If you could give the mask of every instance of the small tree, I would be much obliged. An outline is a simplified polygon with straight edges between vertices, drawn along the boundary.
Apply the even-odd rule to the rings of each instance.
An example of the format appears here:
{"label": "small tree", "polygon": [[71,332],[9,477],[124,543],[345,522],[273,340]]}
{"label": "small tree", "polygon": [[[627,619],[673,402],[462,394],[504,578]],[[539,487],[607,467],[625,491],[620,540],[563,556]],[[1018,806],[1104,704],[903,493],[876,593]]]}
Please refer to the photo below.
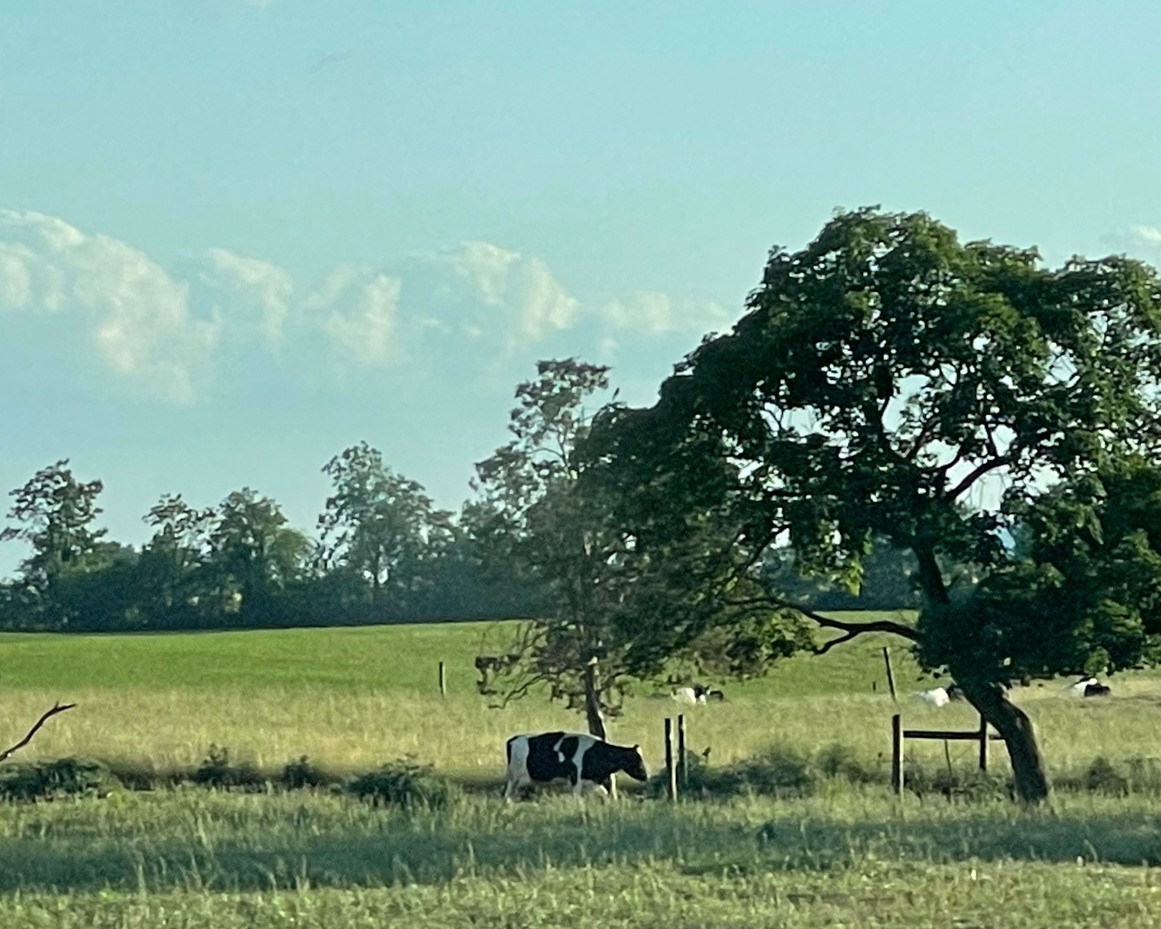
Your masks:
{"label": "small tree", "polygon": [[583,399],[608,387],[607,368],[571,360],[538,362],[538,379],[519,384],[509,426],[513,439],[476,467],[478,499],[465,507],[465,521],[491,565],[511,577],[514,571],[529,587],[538,587],[545,612],[529,624],[508,652],[522,660],[505,665],[510,674],[506,697],[520,696],[539,683],[547,684],[554,699],[565,699],[570,707],[583,709],[590,733],[605,739],[605,715],[617,712],[623,690],[622,647],[610,622],[609,603],[616,598],[611,581],[617,570],[617,543],[602,532],[602,515],[594,497],[581,497],[574,449],[589,425]]}
{"label": "small tree", "polygon": [[[465,521],[498,571],[538,589],[541,611],[501,656],[481,656],[481,670],[505,674],[507,698],[524,694],[539,683],[547,686],[552,697],[584,712],[590,733],[605,738],[605,717],[617,714],[630,683],[659,676],[678,658],[715,673],[745,675],[802,645],[802,624],[758,598],[729,601],[708,584],[693,589],[690,580],[722,576],[736,566],[737,550],[728,543],[737,525],[707,518],[678,537],[658,530],[665,513],[645,504],[634,519],[624,519],[628,501],[611,470],[595,463],[585,452],[589,421],[582,402],[608,385],[606,368],[571,360],[539,362],[537,380],[519,385],[510,427],[514,439],[477,467],[479,499],[466,509]],[[748,582],[729,587],[736,594],[755,594]],[[725,629],[731,631],[728,644],[718,638]]]}
{"label": "small tree", "polygon": [[[1151,565],[1157,552],[1149,508],[1136,508],[1142,525],[1109,532],[1113,511],[1100,502],[1136,452],[1149,458],[1161,438],[1161,289],[1153,269],[1125,258],[1075,259],[1057,271],[1039,268],[1036,252],[979,242],[962,245],[951,230],[923,214],[897,215],[863,210],[839,215],[800,253],[772,250],[763,279],[731,333],[707,339],[662,386],[659,404],[648,410],[610,409],[594,430],[594,452],[613,469],[637,513],[647,506],[669,514],[664,524],[673,537],[707,517],[737,524],[738,572],[705,577],[719,592],[754,575],[752,569],[769,547],[788,542],[800,567],[856,587],[876,538],[912,553],[922,605],[919,623],[841,621],[819,616],[768,587],[760,596],[772,607],[791,608],[840,635],[819,646],[820,652],[868,631],[890,631],[913,642],[924,668],[948,671],[1006,742],[1019,796],[1033,802],[1047,795],[1048,781],[1029,718],[1008,699],[1008,686],[1023,676],[1076,672],[1108,658],[1113,669],[1147,659],[1156,624],[1145,590],[1125,582],[1126,566]],[[1101,543],[1066,566],[1059,563],[1077,542],[1076,519]],[[1022,555],[1005,540],[1030,532],[1033,551]],[[1081,567],[1085,595],[1065,609],[1061,596],[1071,596]]]}

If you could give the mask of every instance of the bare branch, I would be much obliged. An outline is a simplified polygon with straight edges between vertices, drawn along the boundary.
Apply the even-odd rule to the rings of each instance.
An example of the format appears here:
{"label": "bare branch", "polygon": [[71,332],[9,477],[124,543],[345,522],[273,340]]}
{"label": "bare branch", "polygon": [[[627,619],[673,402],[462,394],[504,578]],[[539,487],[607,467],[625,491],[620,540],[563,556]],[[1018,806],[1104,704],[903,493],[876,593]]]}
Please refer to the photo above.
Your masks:
{"label": "bare branch", "polygon": [[21,741],[0,753],[0,762],[7,760],[11,755],[28,745],[38,731],[50,717],[75,707],[77,704],[61,704],[57,702],[54,706],[45,712],[31,728]]}
{"label": "bare branch", "polygon": [[1012,459],[1008,456],[1002,456],[985,462],[975,468],[954,488],[948,492],[949,499],[956,499],[981,477],[994,469],[1011,463]]}
{"label": "bare branch", "polygon": [[824,616],[798,604],[776,597],[761,596],[730,602],[730,606],[743,607],[762,604],[795,611],[823,627],[843,631],[843,635],[824,644],[815,650],[815,654],[824,654],[836,645],[844,643],[862,634],[876,632],[884,632],[894,634],[916,642],[920,636],[915,628],[892,620],[878,620],[867,622],[849,622]]}

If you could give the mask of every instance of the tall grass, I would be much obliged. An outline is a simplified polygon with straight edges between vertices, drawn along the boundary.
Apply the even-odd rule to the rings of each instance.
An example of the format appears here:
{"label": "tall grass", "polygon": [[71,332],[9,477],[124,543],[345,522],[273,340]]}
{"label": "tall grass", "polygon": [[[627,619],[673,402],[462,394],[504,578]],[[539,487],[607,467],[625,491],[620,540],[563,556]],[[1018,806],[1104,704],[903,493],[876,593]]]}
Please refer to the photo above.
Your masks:
{"label": "tall grass", "polygon": [[233,926],[484,925],[551,926],[571,912],[570,925],[829,925],[980,926],[1161,925],[1161,881],[1145,865],[1161,864],[1161,804],[1140,799],[1059,798],[1051,810],[1023,811],[1005,803],[959,804],[893,801],[882,791],[845,790],[793,802],[750,800],[721,804],[603,803],[566,798],[508,806],[492,799],[465,799],[446,811],[389,812],[336,795],[223,795],[198,789],[3,809],[0,819],[0,924],[17,929],[27,926]]}
{"label": "tall grass", "polygon": [[[190,786],[148,793],[117,790],[103,799],[0,805],[0,927],[386,926],[773,926],[1161,926],[1161,887],[1151,866],[1161,864],[1161,741],[1161,678],[1146,673],[1117,677],[1111,699],[1073,700],[1054,683],[1015,690],[1014,697],[1032,716],[1054,777],[1080,783],[1102,770],[1110,795],[1058,793],[1049,809],[1025,812],[1004,801],[949,802],[937,796],[892,798],[885,789],[890,715],[902,711],[907,726],[974,729],[978,720],[967,706],[933,709],[910,696],[926,682],[904,650],[891,646],[900,703],[886,694],[880,647],[890,640],[867,637],[826,656],[793,658],[762,680],[727,685],[728,701],[689,708],[639,692],[611,724],[615,741],[640,744],[651,769],[663,762],[662,717],[685,714],[690,748],[720,767],[770,749],[815,758],[832,743],[882,782],[858,787],[828,779],[811,798],[666,804],[632,794],[616,806],[559,797],[509,806],[487,792],[456,797],[446,810],[392,810],[323,790],[237,794]],[[580,717],[535,696],[496,711],[474,691],[471,660],[487,627],[470,625],[141,636],[0,636],[0,742],[10,744],[58,697],[79,705],[49,722],[21,758],[95,757],[155,771],[196,768],[215,744],[271,777],[301,756],[341,776],[364,772],[406,754],[495,793],[503,770],[503,742],[511,732],[580,727]],[[971,770],[974,745],[911,743],[908,761],[929,770]],[[450,693],[438,695],[436,667],[447,663]],[[1006,770],[1002,744],[994,743],[993,770]]]}

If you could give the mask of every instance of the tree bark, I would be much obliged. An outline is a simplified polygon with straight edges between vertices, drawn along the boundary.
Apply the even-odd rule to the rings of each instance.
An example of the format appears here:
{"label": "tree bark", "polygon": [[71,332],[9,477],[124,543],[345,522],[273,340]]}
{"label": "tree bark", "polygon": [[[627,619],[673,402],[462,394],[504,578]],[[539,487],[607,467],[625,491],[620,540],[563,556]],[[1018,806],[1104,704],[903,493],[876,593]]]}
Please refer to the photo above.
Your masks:
{"label": "tree bark", "polygon": [[975,680],[968,677],[955,676],[955,680],[969,701],[997,731],[1003,739],[1008,752],[1014,778],[1016,795],[1024,803],[1035,804],[1047,800],[1049,793],[1049,782],[1031,721],[1022,710],[1009,701],[1003,689],[997,684]]}
{"label": "tree bark", "polygon": [[593,658],[586,665],[583,676],[586,720],[590,734],[603,740],[608,740],[599,698],[599,672],[597,659]]}

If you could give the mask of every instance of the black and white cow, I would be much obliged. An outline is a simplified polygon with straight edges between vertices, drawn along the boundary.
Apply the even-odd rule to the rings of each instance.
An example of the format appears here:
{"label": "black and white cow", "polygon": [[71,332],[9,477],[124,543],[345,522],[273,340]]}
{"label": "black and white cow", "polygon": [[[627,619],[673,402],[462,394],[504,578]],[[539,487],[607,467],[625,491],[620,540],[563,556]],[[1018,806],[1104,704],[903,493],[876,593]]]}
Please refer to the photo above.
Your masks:
{"label": "black and white cow", "polygon": [[638,781],[645,781],[648,776],[638,746],[627,747],[614,745],[587,734],[558,731],[539,734],[515,735],[506,742],[507,766],[507,782],[505,797],[510,800],[518,790],[536,783],[546,783],[559,778],[567,778],[572,785],[574,795],[580,795],[585,784],[602,786],[608,791],[613,774],[621,770]]}

